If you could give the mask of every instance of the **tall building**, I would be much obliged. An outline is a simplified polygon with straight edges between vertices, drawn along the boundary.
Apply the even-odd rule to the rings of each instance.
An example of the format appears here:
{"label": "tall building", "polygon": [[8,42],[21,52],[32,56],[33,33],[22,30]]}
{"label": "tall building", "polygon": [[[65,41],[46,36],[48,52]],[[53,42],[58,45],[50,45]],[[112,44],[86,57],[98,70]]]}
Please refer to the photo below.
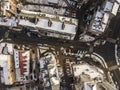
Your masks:
{"label": "tall building", "polygon": [[[42,13],[24,10],[21,10],[22,14],[23,13],[22,15],[23,17],[29,14],[29,19],[25,18],[22,18],[20,19],[18,24],[21,26],[32,27],[34,27],[30,29],[33,30],[37,30],[42,34],[40,35],[46,36],[59,38],[70,39],[70,40],[74,39],[78,25],[78,20],[73,18],[69,18],[67,17],[54,15],[52,14]],[[32,22],[33,18],[34,19],[36,18],[33,16],[38,16],[36,17],[37,21],[33,22],[35,21]]]}
{"label": "tall building", "polygon": [[106,0],[100,8],[98,8],[98,9],[94,15],[93,16],[93,20],[92,20],[90,25],[89,32],[90,32],[95,35],[99,35],[103,34],[106,30],[112,17],[116,16],[120,5],[120,1],[118,0]]}

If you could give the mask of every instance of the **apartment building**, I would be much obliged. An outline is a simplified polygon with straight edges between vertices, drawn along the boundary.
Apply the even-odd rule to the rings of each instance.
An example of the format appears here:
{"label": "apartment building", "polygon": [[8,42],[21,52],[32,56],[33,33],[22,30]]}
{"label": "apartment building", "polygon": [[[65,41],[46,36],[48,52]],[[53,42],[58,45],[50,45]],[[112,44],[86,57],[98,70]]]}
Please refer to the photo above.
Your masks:
{"label": "apartment building", "polygon": [[[58,8],[60,7],[56,8],[56,5],[62,7],[62,6],[65,7],[67,6],[65,2],[62,0],[27,0],[25,1],[31,3],[24,6],[25,11],[26,10],[35,11],[40,11],[45,13],[56,14],[63,15],[66,11],[66,9],[64,8]],[[50,6],[53,5],[52,7]]]}
{"label": "apartment building", "polygon": [[[29,15],[29,19],[28,20],[26,16],[26,18],[22,18],[20,19],[18,24],[22,26],[28,27],[32,27],[39,31],[42,34],[40,35],[46,36],[60,38],[70,39],[72,40],[75,36],[78,24],[78,20],[76,19],[66,17],[62,16],[53,15],[53,14],[42,13],[24,10],[20,11],[24,14],[21,15],[24,16]],[[36,17],[37,21],[36,22],[32,22],[29,20],[35,19],[34,15],[35,16],[38,16]],[[32,31],[34,31],[33,29]]]}
{"label": "apartment building", "polygon": [[120,5],[120,1],[118,0],[106,0],[102,6],[103,7],[100,7],[94,15],[89,28],[89,32],[90,32],[95,35],[100,35],[104,33],[107,28],[110,21],[112,17],[116,16]]}

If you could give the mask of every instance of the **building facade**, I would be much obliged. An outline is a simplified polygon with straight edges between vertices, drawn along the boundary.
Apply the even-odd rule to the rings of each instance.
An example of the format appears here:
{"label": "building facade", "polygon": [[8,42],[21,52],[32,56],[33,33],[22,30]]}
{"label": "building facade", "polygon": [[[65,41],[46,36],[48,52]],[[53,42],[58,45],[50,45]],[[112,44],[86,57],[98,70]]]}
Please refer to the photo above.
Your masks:
{"label": "building facade", "polygon": [[0,74],[2,74],[1,77],[2,75],[1,79],[3,84],[8,85],[12,85],[15,81],[16,78],[15,79],[15,75],[16,77],[14,68],[14,63],[12,59],[12,56],[10,55],[2,55],[1,53],[0,57],[2,57],[0,60],[0,65],[3,69],[2,72],[4,72]]}
{"label": "building facade", "polygon": [[103,34],[106,30],[110,21],[112,18],[112,17],[116,16],[120,5],[120,1],[118,0],[106,0],[101,7],[99,7],[97,11],[93,16],[93,18],[90,24],[89,31],[90,32],[95,35],[99,35]]}

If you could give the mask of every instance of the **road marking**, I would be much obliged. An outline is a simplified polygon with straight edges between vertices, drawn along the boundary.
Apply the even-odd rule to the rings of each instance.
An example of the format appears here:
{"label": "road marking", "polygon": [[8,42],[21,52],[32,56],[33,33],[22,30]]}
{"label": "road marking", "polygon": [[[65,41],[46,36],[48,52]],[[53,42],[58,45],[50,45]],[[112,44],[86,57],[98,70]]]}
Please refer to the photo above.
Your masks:
{"label": "road marking", "polygon": [[116,80],[115,82],[116,86],[118,84]]}
{"label": "road marking", "polygon": [[107,63],[106,63],[104,58],[100,55],[96,53],[93,53],[93,55],[98,57],[99,58],[99,62],[103,65],[104,65],[105,68],[109,68],[108,67]]}
{"label": "road marking", "polygon": [[113,73],[111,73],[110,74],[113,78]]}
{"label": "road marking", "polygon": [[[120,64],[119,59],[117,54],[117,50],[118,46],[116,43],[115,48],[115,56],[116,62],[119,67]],[[119,70],[120,72],[120,67]]]}
{"label": "road marking", "polygon": [[119,86],[117,84],[116,86],[117,90],[119,90]]}

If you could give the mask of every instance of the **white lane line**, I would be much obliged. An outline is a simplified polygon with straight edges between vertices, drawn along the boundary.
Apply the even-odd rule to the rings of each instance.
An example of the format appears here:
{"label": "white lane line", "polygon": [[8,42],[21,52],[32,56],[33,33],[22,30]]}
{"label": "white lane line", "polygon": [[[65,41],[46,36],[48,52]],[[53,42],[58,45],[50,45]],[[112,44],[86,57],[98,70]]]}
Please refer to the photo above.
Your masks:
{"label": "white lane line", "polygon": [[[116,43],[115,48],[115,57],[117,65],[120,65],[120,62],[117,54],[118,52],[117,51],[118,45]],[[120,72],[120,67],[119,70]]]}
{"label": "white lane line", "polygon": [[103,65],[104,65],[105,68],[109,68],[108,67],[107,63],[106,63],[104,58],[100,55],[96,53],[93,53],[93,55],[97,56],[99,58],[99,62]]}

